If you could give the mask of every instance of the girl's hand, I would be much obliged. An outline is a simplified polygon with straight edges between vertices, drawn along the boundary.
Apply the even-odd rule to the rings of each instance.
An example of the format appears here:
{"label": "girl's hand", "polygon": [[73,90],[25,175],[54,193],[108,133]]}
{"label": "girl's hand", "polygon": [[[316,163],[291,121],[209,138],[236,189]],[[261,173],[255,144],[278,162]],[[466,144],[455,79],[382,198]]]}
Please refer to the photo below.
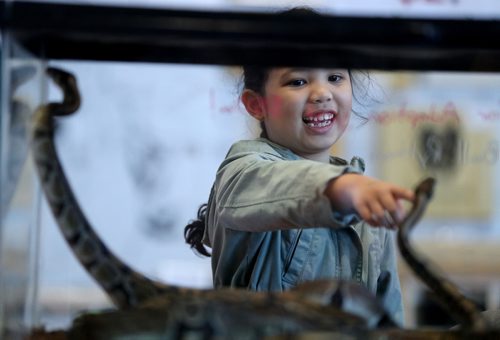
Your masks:
{"label": "girl's hand", "polygon": [[400,201],[402,200],[413,201],[414,197],[413,191],[393,184],[365,176],[356,174],[344,174],[330,181],[325,190],[325,194],[330,200],[333,209],[342,213],[348,213],[357,212],[359,216],[369,224],[373,226],[381,226],[393,229],[396,228],[396,223],[401,222],[404,217],[404,211]]}

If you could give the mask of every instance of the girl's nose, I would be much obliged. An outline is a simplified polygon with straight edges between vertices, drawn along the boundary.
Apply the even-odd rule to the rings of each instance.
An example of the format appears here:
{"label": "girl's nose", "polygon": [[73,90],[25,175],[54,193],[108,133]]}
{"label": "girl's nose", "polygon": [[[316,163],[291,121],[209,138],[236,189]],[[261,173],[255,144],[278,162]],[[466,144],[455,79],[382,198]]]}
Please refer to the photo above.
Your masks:
{"label": "girl's nose", "polygon": [[332,93],[324,86],[320,85],[312,89],[310,96],[310,101],[314,103],[321,103],[331,101],[333,97]]}

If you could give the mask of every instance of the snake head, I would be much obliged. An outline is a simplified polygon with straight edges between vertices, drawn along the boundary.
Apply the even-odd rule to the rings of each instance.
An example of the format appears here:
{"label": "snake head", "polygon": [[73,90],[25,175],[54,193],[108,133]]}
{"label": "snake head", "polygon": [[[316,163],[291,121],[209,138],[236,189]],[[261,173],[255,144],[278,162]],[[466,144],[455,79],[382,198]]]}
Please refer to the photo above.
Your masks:
{"label": "snake head", "polygon": [[46,71],[47,74],[62,91],[63,93],[63,99],[62,103],[54,103],[48,104],[51,108],[53,115],[68,115],[74,112],[79,108],[80,104],[80,96],[77,85],[76,79],[74,75],[66,71],[53,67],[49,67]]}
{"label": "snake head", "polygon": [[418,184],[415,190],[415,194],[417,197],[421,195],[425,195],[426,199],[430,199],[432,197],[436,180],[432,177],[428,177],[422,181]]}
{"label": "snake head", "polygon": [[46,71],[47,74],[58,86],[63,87],[67,84],[73,82],[71,83],[76,83],[76,80],[73,74],[70,73],[61,69],[53,67],[48,67]]}

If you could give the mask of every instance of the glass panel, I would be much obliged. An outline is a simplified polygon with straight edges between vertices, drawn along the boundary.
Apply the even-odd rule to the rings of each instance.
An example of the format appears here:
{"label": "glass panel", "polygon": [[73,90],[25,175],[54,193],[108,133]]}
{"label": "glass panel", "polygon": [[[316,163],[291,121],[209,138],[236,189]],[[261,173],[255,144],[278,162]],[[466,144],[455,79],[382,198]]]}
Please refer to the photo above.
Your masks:
{"label": "glass panel", "polygon": [[[82,96],[82,105],[75,115],[58,119],[55,140],[63,167],[84,213],[111,250],[138,271],[166,283],[199,288],[211,287],[210,260],[195,256],[184,242],[183,227],[195,216],[199,205],[206,202],[219,165],[234,141],[260,136],[260,126],[240,104],[240,71],[238,67],[106,62],[50,61],[51,65],[65,69],[75,74]],[[435,195],[424,218],[413,235],[419,250],[434,260],[462,286],[481,297],[481,304],[488,309],[500,309],[500,272],[498,267],[500,231],[499,181],[495,175],[499,171],[500,77],[497,73],[474,73],[353,71],[355,111],[345,135],[332,149],[332,154],[347,159],[357,155],[365,160],[368,175],[411,187],[427,175],[437,178]],[[62,98],[59,89],[45,83],[45,62],[29,55],[4,33],[2,42],[1,89],[0,181],[1,207],[0,253],[1,267],[0,328],[15,336],[30,328],[41,326],[51,329],[68,328],[77,313],[112,307],[107,297],[69,251],[39,190],[28,148],[27,121],[39,103]],[[460,17],[498,17],[498,6],[488,1],[488,7],[465,1],[401,1],[387,12],[402,16],[444,14]],[[422,326],[416,313],[423,288],[400,260],[408,327]],[[377,2],[377,8],[361,7],[359,1],[318,3],[337,13],[371,15],[389,6],[389,2]],[[259,1],[220,1],[208,5],[272,10]],[[151,2],[146,4],[172,6],[174,2]]]}
{"label": "glass panel", "polygon": [[39,197],[32,166],[28,156],[29,152],[28,139],[29,118],[43,96],[41,70],[41,61],[34,58],[13,42],[8,34],[3,34],[2,39],[1,90],[1,131],[0,194],[1,198],[0,215],[1,226],[0,233],[0,259],[1,263],[0,284],[0,306],[1,310],[0,329],[13,338],[17,338],[25,328],[33,326],[36,310],[38,251],[37,204]]}
{"label": "glass panel", "polygon": [[[239,68],[181,65],[79,62],[51,62],[76,74],[82,95],[82,106],[74,116],[59,119],[56,143],[66,173],[87,216],[110,248],[135,269],[164,282],[194,287],[211,287],[210,260],[197,258],[183,241],[183,227],[195,216],[198,206],[206,201],[219,164],[233,141],[259,136],[260,128],[239,103]],[[436,192],[425,218],[415,232],[415,242],[464,283],[471,285],[471,276],[483,275],[498,281],[494,243],[500,237],[498,200],[500,189],[494,173],[498,173],[500,103],[496,89],[500,86],[500,76],[496,74],[427,72],[353,72],[355,83],[355,111],[364,118],[353,116],[347,132],[331,151],[336,155],[348,159],[356,155],[364,158],[368,175],[411,187],[426,176],[434,176],[437,180]],[[75,260],[62,240],[47,207],[43,205],[40,219],[42,224],[40,275],[40,323],[47,326],[67,326],[78,311],[111,306],[104,294]],[[483,249],[474,257],[469,256],[465,267],[461,266],[463,249]],[[405,290],[413,277],[403,265],[402,272]],[[48,97],[55,99],[60,95],[52,86]],[[408,311],[408,325],[415,323],[412,312]],[[491,281],[472,282],[488,288]]]}

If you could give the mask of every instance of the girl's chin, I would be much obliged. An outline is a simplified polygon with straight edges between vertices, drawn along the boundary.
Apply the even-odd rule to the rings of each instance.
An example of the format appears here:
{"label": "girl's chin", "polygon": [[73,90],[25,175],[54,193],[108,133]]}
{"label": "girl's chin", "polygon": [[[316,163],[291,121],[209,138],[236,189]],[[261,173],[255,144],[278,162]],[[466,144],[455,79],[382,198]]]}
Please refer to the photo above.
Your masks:
{"label": "girl's chin", "polygon": [[320,134],[308,134],[307,138],[309,143],[311,143],[311,145],[315,145],[318,147],[330,147],[338,140],[339,136],[333,130],[329,130],[328,133]]}
{"label": "girl's chin", "polygon": [[310,141],[306,143],[305,148],[309,150],[312,153],[320,153],[329,152],[335,143],[335,140],[330,138],[331,139],[319,141],[318,140],[314,141]]}

